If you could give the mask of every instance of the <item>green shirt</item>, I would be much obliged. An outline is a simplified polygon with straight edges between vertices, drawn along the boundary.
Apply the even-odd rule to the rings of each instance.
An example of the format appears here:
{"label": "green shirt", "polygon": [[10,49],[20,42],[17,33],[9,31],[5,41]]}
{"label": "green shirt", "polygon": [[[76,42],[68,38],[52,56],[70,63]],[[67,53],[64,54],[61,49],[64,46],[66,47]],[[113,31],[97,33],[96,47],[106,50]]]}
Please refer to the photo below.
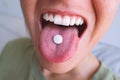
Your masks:
{"label": "green shirt", "polygon": [[[35,51],[31,40],[30,39],[22,38],[24,39],[19,39],[9,42],[4,49],[1,56],[0,57],[0,80],[45,80],[45,79],[40,71],[38,67],[38,64],[37,59],[35,55]],[[120,80],[120,78],[115,75],[102,63],[99,69],[93,77],[92,80]]]}

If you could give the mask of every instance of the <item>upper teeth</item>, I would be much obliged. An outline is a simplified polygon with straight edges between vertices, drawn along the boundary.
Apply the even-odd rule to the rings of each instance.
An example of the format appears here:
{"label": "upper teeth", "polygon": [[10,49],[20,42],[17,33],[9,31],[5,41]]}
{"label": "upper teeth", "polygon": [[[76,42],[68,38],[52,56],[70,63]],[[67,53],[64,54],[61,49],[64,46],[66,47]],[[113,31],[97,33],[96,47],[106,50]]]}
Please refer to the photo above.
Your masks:
{"label": "upper teeth", "polygon": [[73,17],[67,15],[63,16],[62,16],[58,14],[53,15],[52,13],[48,13],[50,14],[47,13],[43,14],[43,19],[46,19],[44,20],[52,22],[57,25],[69,26],[78,25],[76,26],[81,25],[85,22],[84,21],[82,17],[75,16],[71,16]]}

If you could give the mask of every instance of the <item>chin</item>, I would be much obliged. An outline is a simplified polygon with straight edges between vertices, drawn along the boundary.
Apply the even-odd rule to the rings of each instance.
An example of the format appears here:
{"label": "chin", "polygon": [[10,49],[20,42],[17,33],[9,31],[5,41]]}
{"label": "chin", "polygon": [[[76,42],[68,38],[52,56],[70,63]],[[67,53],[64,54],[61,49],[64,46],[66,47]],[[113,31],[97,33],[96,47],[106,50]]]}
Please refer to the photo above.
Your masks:
{"label": "chin", "polygon": [[65,61],[59,62],[55,62],[46,60],[42,55],[38,53],[38,56],[37,54],[40,63],[39,63],[42,68],[46,69],[52,73],[55,73],[60,74],[69,72],[73,70],[78,66],[83,63],[83,60],[87,58],[86,57],[91,53],[87,53],[89,52],[86,48],[81,48],[81,47],[83,46],[80,47],[78,47],[82,49],[78,49],[76,53],[73,53],[76,55],[74,55],[69,59]]}

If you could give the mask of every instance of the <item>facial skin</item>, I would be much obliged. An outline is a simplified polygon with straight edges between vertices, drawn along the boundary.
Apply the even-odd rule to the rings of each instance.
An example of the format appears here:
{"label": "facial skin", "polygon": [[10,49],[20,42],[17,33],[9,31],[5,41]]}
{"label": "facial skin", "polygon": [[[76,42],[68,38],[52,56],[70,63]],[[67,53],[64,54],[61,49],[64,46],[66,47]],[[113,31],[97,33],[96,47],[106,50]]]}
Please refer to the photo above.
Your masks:
{"label": "facial skin", "polygon": [[[101,38],[107,30],[112,22],[113,19],[116,12],[117,8],[119,4],[119,0],[28,0],[21,0],[21,4],[23,11],[26,23],[28,27],[33,40],[34,45],[37,52],[38,57],[40,65],[43,69],[47,69],[48,70],[50,74],[63,74],[67,73],[76,74],[76,73],[81,75],[81,76],[85,77],[87,76],[88,78],[96,72],[100,65],[99,61],[93,56],[91,52],[93,48]],[[63,62],[55,63],[57,62],[50,62],[45,59],[44,58],[40,53],[41,53],[39,49],[43,47],[38,47],[38,45],[40,41],[39,39],[42,34],[41,35],[42,29],[42,27],[40,23],[40,17],[41,17],[43,13],[50,11],[52,12],[56,11],[57,13],[57,10],[59,14],[63,14],[58,11],[68,13],[68,15],[72,13],[74,15],[79,15],[83,17],[86,21],[87,25],[87,29],[86,30],[80,39],[76,39],[77,45],[75,46],[76,50],[74,53],[75,53],[71,58]],[[84,70],[85,68],[86,70],[86,71]]]}

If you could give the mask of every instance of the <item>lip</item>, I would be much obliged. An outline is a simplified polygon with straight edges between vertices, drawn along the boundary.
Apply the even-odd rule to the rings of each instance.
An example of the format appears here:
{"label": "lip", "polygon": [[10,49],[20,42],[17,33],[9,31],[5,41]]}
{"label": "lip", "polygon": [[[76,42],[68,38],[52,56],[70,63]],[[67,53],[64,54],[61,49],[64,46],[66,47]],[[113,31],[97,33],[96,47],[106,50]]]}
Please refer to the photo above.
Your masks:
{"label": "lip", "polygon": [[63,16],[65,15],[72,16],[79,16],[83,18],[83,16],[78,14],[76,14],[70,11],[66,11],[54,10],[49,10],[51,11],[47,11],[42,14],[46,13],[59,14]]}

